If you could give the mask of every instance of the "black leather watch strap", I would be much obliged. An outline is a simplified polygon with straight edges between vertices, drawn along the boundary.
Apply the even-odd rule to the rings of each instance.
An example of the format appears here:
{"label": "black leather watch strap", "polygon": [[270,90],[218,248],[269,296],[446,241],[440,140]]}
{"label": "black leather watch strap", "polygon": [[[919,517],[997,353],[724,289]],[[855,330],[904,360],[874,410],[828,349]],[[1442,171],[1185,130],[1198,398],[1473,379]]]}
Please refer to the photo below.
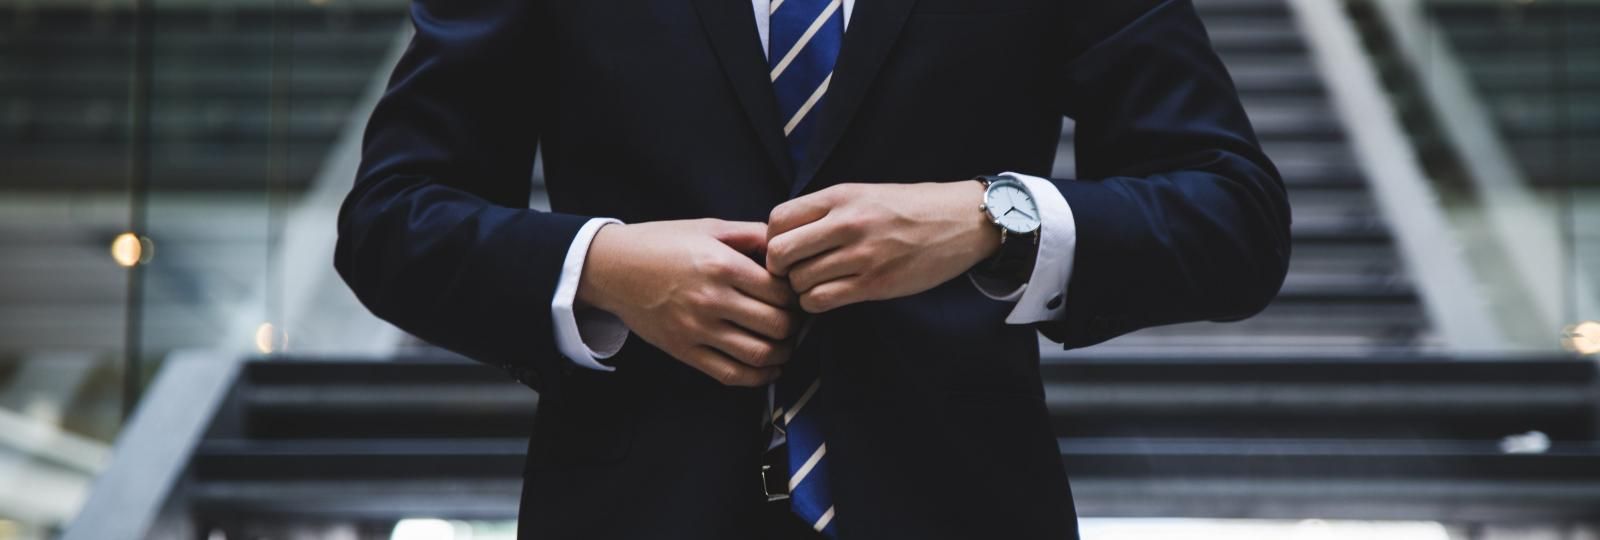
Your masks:
{"label": "black leather watch strap", "polygon": [[996,254],[978,265],[974,270],[984,277],[1020,285],[1028,281],[1032,273],[1037,257],[1037,244],[1038,233],[1026,235],[1006,234]]}

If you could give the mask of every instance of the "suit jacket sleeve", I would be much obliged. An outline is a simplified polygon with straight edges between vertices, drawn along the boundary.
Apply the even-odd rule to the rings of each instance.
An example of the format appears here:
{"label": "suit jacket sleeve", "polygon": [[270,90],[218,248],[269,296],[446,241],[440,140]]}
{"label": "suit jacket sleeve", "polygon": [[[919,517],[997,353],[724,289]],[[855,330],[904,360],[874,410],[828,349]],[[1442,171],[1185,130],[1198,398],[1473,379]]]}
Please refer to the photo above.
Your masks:
{"label": "suit jacket sleeve", "polygon": [[1229,76],[1215,52],[1190,0],[1075,1],[1068,19],[1067,62],[1059,78],[1063,112],[1075,120],[1079,179],[1052,179],[1071,205],[1077,229],[1077,249],[1060,319],[1039,323],[1040,332],[1070,348],[1091,345],[1139,328],[1185,321],[1242,319],[1263,310],[1280,288],[1288,265],[1290,213],[1279,172],[1262,151]]}
{"label": "suit jacket sleeve", "polygon": [[540,64],[544,45],[533,3],[519,0],[415,0],[410,9],[416,32],[367,125],[358,177],[339,214],[335,267],[357,296],[374,314],[425,340],[474,359],[507,369],[514,377],[543,392],[554,389],[563,368],[571,366],[556,350],[550,306],[567,248],[588,217],[534,211],[528,208],[534,157],[542,120],[540,108],[547,98],[538,78],[549,71]]}

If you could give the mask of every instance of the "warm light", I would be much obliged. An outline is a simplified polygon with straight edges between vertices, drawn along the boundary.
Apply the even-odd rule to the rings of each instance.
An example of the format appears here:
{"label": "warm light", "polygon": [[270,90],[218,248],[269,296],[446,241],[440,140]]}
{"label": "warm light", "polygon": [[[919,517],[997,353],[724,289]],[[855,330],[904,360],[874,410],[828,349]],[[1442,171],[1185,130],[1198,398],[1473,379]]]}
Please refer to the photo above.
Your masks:
{"label": "warm light", "polygon": [[1595,355],[1600,354],[1600,322],[1590,320],[1567,327],[1564,331],[1562,341],[1563,347],[1569,351],[1582,355]]}
{"label": "warm light", "polygon": [[396,525],[391,534],[390,540],[455,540],[455,526],[448,521],[436,519],[421,519],[414,518],[400,520]]}
{"label": "warm light", "polygon": [[153,252],[153,246],[149,239],[141,237],[131,232],[125,232],[115,237],[110,247],[111,256],[119,266],[131,267],[141,263],[148,262]]}
{"label": "warm light", "polygon": [[255,345],[258,351],[263,354],[270,354],[284,350],[287,344],[287,334],[269,322],[263,322],[258,327],[255,333]]}

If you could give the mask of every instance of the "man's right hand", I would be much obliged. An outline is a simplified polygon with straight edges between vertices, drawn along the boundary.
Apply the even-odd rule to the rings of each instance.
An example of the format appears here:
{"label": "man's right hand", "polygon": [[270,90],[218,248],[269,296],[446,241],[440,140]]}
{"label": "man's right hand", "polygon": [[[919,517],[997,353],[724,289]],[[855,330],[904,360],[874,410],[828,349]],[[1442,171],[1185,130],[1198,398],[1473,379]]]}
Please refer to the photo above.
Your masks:
{"label": "man's right hand", "polygon": [[616,315],[637,336],[726,385],[760,387],[776,380],[792,349],[786,340],[796,328],[795,296],[786,280],[769,273],[759,261],[766,248],[767,226],[762,223],[704,219],[603,226],[592,240],[577,290],[577,301]]}

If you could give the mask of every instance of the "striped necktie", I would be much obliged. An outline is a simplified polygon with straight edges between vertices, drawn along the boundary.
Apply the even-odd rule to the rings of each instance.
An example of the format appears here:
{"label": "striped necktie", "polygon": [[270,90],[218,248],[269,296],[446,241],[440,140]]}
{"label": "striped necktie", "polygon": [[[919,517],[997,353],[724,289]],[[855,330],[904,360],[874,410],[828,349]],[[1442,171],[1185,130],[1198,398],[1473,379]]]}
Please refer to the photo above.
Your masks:
{"label": "striped necktie", "polygon": [[[843,0],[772,0],[770,7],[768,55],[771,77],[792,161],[797,167],[805,162],[806,152],[815,136],[818,112],[827,93],[844,34]],[[791,511],[830,539],[837,535],[833,520],[835,513],[828,481],[826,446],[820,424],[821,407],[819,359],[816,354],[804,355],[805,349],[817,350],[814,336],[811,343],[802,343],[775,388],[774,423],[783,429],[787,447]]]}
{"label": "striped necktie", "polygon": [[798,167],[804,162],[805,152],[815,137],[818,112],[827,93],[842,41],[845,23],[841,0],[773,0],[770,5],[768,56],[772,81],[792,161]]}

